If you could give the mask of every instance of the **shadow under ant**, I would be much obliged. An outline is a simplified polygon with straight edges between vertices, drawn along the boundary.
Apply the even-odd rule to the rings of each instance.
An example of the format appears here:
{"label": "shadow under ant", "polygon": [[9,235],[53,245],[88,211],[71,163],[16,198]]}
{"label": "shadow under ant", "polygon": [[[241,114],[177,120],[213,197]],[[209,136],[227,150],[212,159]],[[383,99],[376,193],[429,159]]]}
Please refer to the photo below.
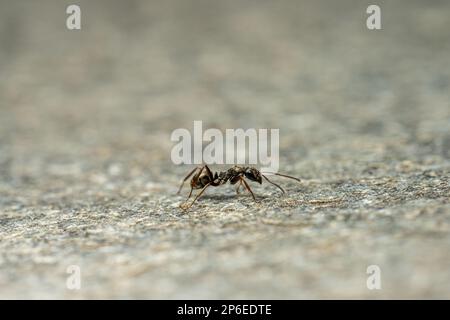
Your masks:
{"label": "shadow under ant", "polygon": [[[245,199],[252,200],[251,195],[242,193],[237,195],[235,194],[204,194],[201,199],[204,199],[215,200],[220,201],[232,199]],[[271,198],[270,196],[262,195],[258,195],[256,199],[258,200],[262,200],[266,199]],[[202,201],[200,198],[200,200],[197,201]]]}

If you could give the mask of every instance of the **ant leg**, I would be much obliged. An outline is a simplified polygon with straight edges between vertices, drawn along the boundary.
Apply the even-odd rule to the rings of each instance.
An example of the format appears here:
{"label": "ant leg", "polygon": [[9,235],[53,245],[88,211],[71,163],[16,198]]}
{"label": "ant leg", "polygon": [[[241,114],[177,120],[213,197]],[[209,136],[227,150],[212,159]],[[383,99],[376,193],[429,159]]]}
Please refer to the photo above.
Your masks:
{"label": "ant leg", "polygon": [[239,194],[240,194],[240,191],[239,190],[242,185],[242,181],[240,179],[239,184],[240,185],[237,185],[236,189],[236,193]]}
{"label": "ant leg", "polygon": [[247,183],[242,177],[241,180],[244,184],[247,189],[251,194],[254,200],[255,202],[256,200],[256,198],[250,187]]}
{"label": "ant leg", "polygon": [[[188,174],[182,181],[177,193],[177,194],[181,194],[180,193],[184,184],[192,175],[195,171],[200,169],[200,167],[198,167],[194,168],[192,171],[191,170]],[[191,191],[192,193],[192,190]]]}
{"label": "ant leg", "polygon": [[185,206],[187,202],[190,198],[192,194],[193,190],[193,188],[191,185],[191,189],[188,197],[183,204],[180,205],[180,207],[184,209]]}
{"label": "ant leg", "polygon": [[209,182],[208,184],[206,184],[204,188],[200,191],[192,202],[191,204],[186,207],[182,208],[185,210],[186,210],[192,206],[195,202],[204,192],[207,188],[208,186],[209,188],[210,184]]}
{"label": "ant leg", "polygon": [[261,174],[262,176],[263,177],[270,183],[274,185],[280,189],[283,193],[284,194],[285,192],[283,188],[277,184],[269,180],[265,175]]}
{"label": "ant leg", "polygon": [[192,186],[188,197],[186,200],[186,201],[189,200],[192,194],[193,190]]}

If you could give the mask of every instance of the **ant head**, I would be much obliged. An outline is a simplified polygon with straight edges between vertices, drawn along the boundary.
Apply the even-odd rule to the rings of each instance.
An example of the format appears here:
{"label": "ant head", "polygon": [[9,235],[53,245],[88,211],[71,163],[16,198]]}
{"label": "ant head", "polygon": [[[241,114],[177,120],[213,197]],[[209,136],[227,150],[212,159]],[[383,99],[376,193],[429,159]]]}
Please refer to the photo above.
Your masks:
{"label": "ant head", "polygon": [[244,173],[246,178],[247,178],[250,180],[258,182],[260,185],[262,182],[262,177],[260,172],[255,168],[249,167],[248,169],[247,167]]}

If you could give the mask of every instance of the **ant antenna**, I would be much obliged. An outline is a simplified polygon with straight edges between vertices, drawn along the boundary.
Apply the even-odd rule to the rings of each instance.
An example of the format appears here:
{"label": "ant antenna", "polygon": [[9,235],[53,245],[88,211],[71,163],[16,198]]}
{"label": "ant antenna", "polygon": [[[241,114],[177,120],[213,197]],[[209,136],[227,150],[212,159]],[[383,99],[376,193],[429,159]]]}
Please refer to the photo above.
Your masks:
{"label": "ant antenna", "polygon": [[301,180],[295,177],[291,176],[278,173],[269,172],[265,172],[267,175],[267,173],[280,176],[296,180],[297,181],[301,182]]}
{"label": "ant antenna", "polygon": [[263,174],[261,174],[263,178],[264,176],[265,180],[279,188],[283,193],[284,195],[285,193],[285,192],[283,188],[277,184],[271,181]]}

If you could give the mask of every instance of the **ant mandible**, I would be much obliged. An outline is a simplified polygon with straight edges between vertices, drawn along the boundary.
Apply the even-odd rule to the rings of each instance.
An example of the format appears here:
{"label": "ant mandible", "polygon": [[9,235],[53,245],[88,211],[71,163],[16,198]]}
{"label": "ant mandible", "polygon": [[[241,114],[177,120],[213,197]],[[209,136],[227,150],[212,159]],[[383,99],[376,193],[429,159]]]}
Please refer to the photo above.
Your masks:
{"label": "ant mandible", "polygon": [[[256,197],[245,179],[245,178],[262,184],[262,178],[279,188],[284,194],[285,192],[283,188],[277,184],[269,180],[267,177],[254,167],[250,167],[234,166],[226,171],[216,172],[213,174],[207,165],[195,168],[191,171],[188,174],[183,180],[178,190],[177,194],[180,193],[185,182],[195,173],[190,182],[191,188],[189,195],[185,202],[181,207],[185,210],[191,207],[195,202],[204,192],[210,185],[215,187],[220,186],[228,182],[233,185],[239,182],[239,184],[236,188],[236,193],[238,193],[242,185],[250,192],[254,200],[256,201]],[[191,204],[187,205],[186,203],[190,198],[194,189],[201,189],[194,199]],[[272,174],[296,180],[300,182],[302,180],[291,176],[278,173],[274,173]]]}

